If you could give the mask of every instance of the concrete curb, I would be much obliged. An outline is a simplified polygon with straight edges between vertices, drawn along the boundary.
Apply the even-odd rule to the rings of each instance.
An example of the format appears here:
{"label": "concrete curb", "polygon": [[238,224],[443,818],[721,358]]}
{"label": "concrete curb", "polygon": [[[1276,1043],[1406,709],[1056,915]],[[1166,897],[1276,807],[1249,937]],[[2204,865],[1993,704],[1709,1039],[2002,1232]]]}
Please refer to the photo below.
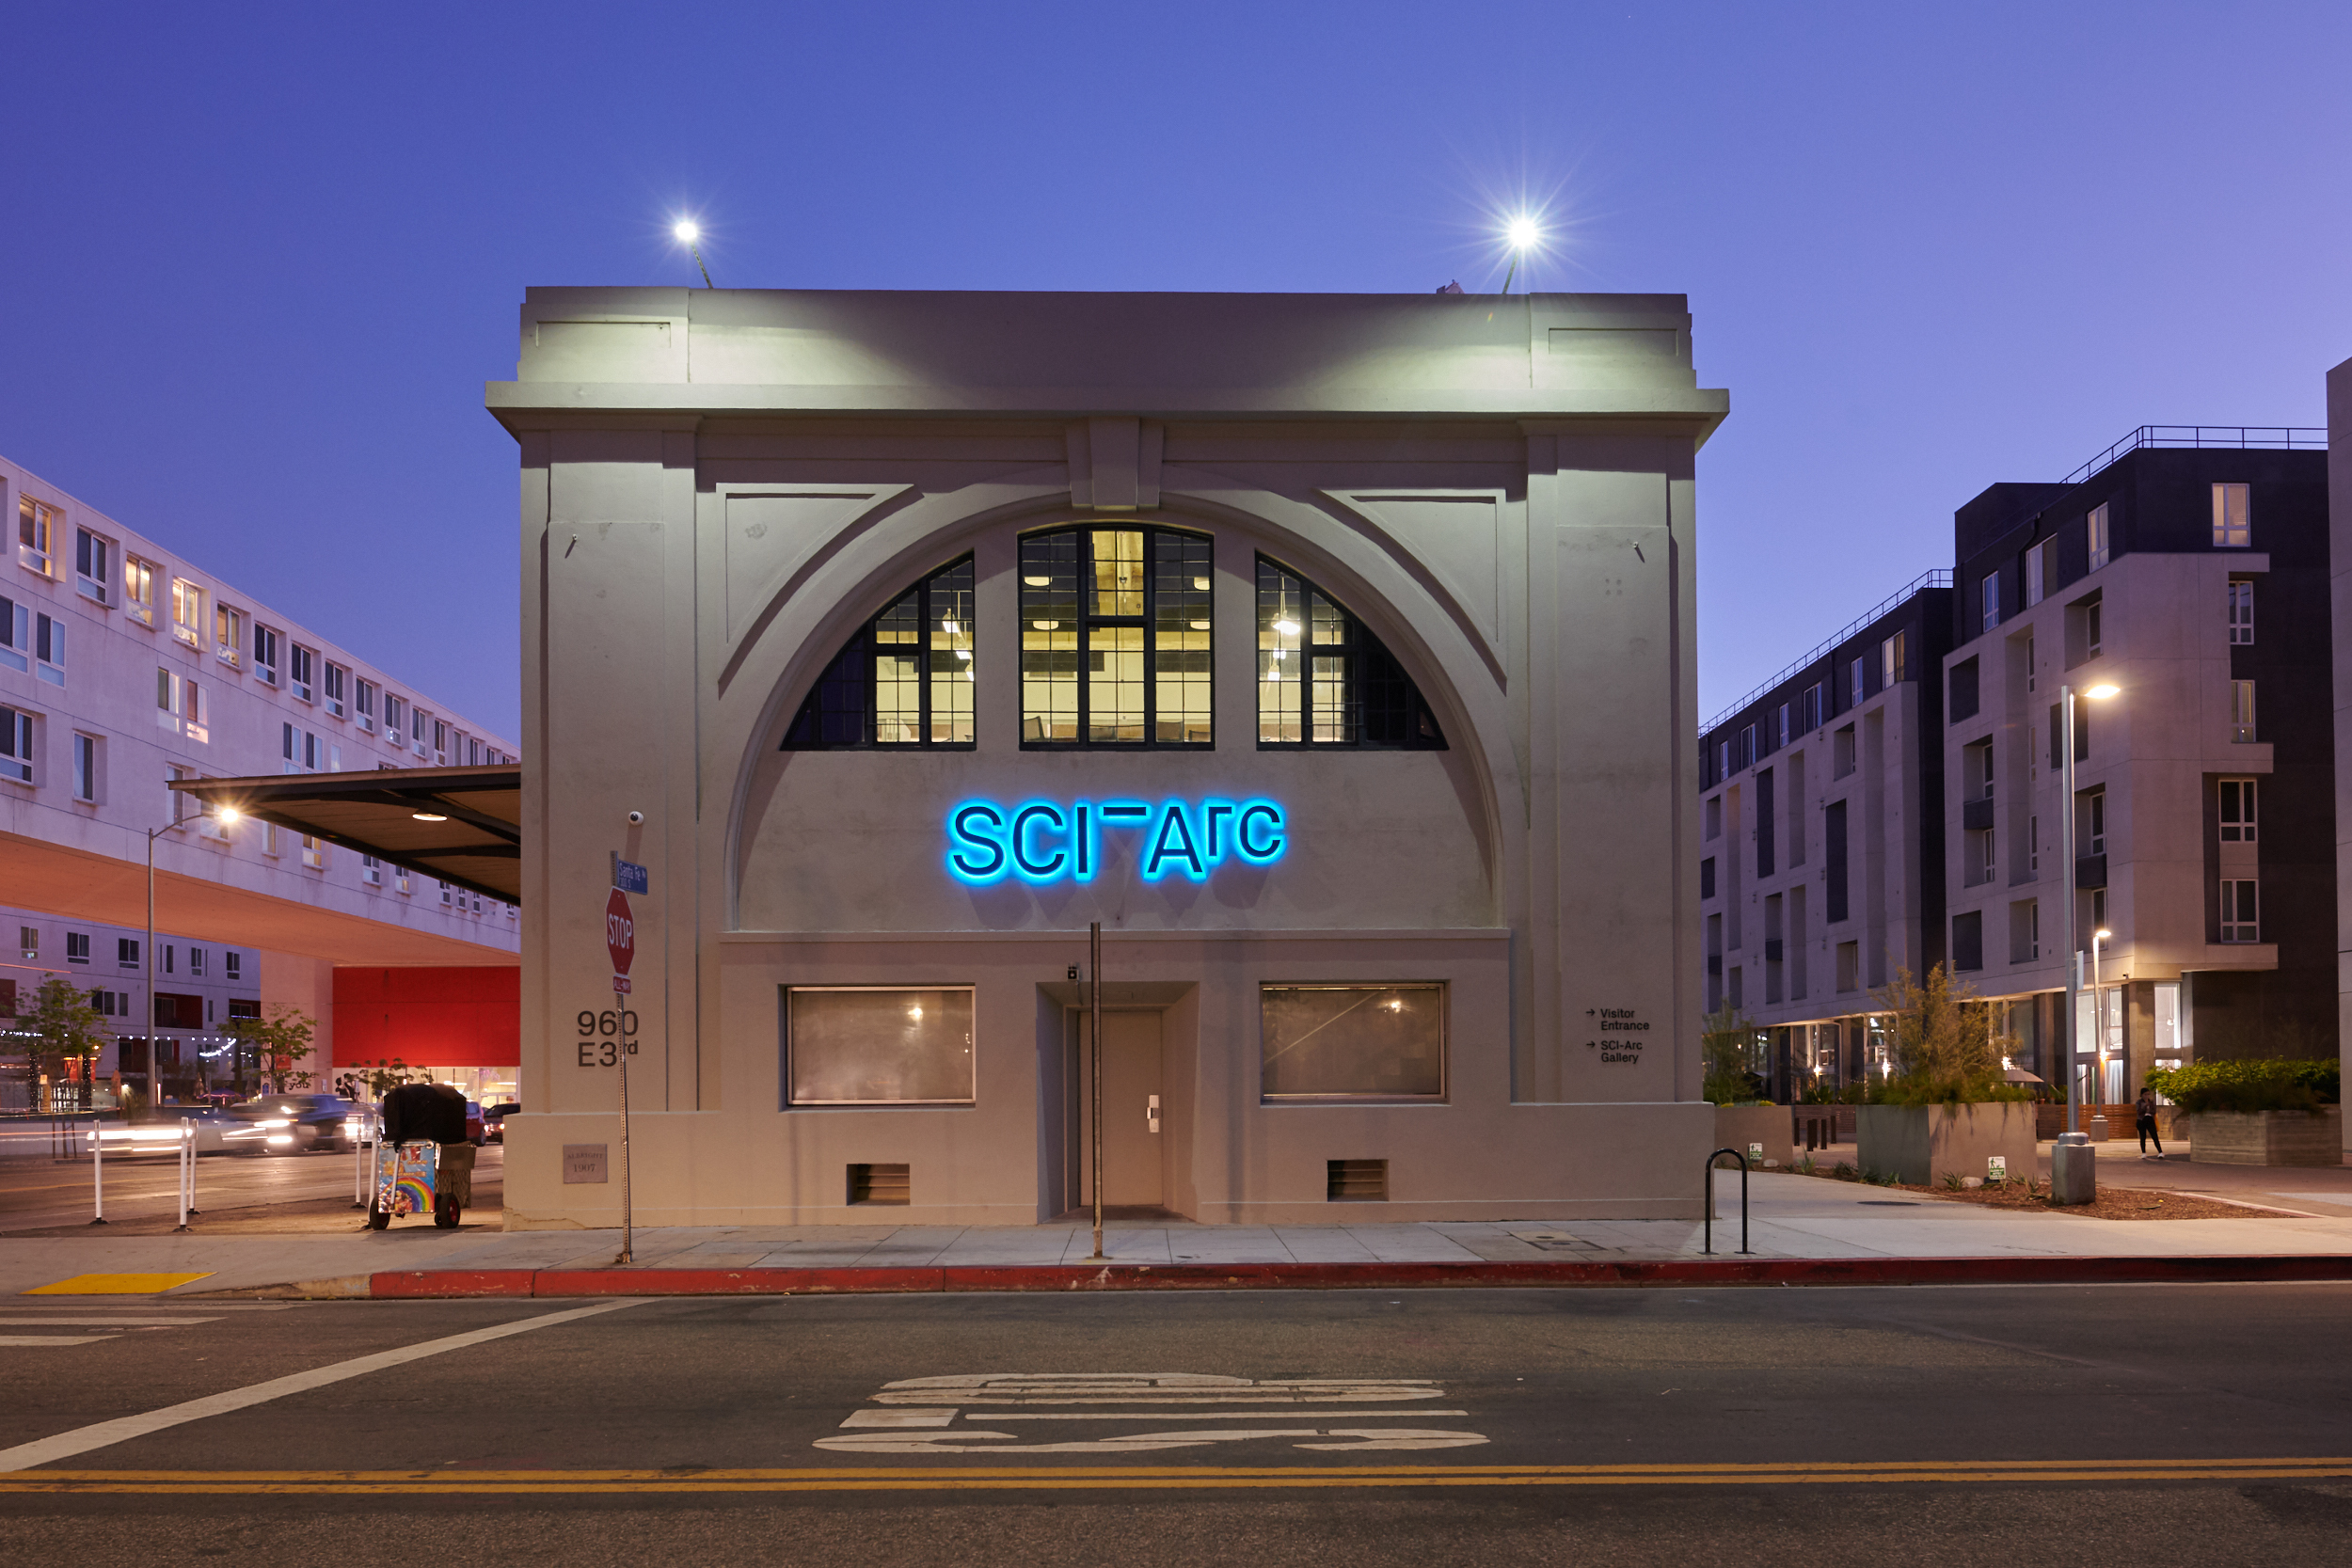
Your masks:
{"label": "concrete curb", "polygon": [[1826,1259],[1729,1258],[1607,1262],[1141,1264],[735,1269],[632,1268],[400,1271],[206,1293],[279,1299],[425,1299],[1174,1291],[1476,1288],[1616,1288],[2303,1282],[2352,1280],[2352,1255],[2226,1255],[2182,1257],[2024,1257]]}

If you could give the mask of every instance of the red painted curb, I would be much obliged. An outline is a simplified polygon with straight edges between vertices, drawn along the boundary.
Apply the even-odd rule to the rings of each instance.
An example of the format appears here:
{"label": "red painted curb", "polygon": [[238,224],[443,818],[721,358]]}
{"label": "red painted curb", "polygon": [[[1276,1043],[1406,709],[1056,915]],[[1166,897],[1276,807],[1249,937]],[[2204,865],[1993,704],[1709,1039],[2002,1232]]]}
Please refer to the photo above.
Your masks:
{"label": "red painted curb", "polygon": [[573,1296],[705,1295],[938,1292],[946,1289],[942,1276],[950,1271],[936,1267],[767,1269],[667,1269],[650,1267],[543,1271],[534,1275],[536,1296]]}
{"label": "red painted curb", "polygon": [[377,1298],[652,1296],[1436,1288],[1439,1287],[1602,1288],[1999,1284],[2227,1283],[2352,1280],[2352,1255],[2166,1257],[2037,1257],[1792,1259],[1724,1257],[1667,1260],[1415,1263],[1111,1264],[883,1268],[671,1269],[645,1267],[568,1270],[415,1271],[372,1275],[370,1294]]}

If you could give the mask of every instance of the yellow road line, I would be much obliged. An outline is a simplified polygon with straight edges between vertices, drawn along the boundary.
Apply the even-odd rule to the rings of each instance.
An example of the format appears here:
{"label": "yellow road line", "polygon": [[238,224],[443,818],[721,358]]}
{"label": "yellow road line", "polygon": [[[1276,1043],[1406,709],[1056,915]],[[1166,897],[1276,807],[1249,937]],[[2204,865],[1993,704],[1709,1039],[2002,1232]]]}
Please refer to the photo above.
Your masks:
{"label": "yellow road line", "polygon": [[647,1470],[410,1471],[23,1471],[0,1473],[0,1494],[352,1495],[686,1494],[914,1491],[1293,1489],[1391,1487],[1484,1487],[1959,1483],[2036,1483],[2140,1481],[2315,1480],[2352,1477],[2352,1458],[2242,1458],[2185,1460],[2010,1461],[1550,1466],[1106,1466],[712,1470],[688,1474]]}

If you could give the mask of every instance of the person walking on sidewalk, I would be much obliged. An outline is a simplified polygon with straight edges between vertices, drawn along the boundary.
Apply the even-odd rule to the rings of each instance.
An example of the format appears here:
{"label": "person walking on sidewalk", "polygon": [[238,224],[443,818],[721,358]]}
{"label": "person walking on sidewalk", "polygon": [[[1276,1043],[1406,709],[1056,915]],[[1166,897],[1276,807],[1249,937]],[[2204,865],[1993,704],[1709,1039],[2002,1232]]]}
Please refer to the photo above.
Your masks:
{"label": "person walking on sidewalk", "polygon": [[2160,1135],[2157,1131],[2156,1105],[2153,1088],[2143,1086],[2136,1105],[2136,1122],[2142,1156],[2147,1158],[2150,1142],[2155,1143],[2155,1158],[2164,1158]]}

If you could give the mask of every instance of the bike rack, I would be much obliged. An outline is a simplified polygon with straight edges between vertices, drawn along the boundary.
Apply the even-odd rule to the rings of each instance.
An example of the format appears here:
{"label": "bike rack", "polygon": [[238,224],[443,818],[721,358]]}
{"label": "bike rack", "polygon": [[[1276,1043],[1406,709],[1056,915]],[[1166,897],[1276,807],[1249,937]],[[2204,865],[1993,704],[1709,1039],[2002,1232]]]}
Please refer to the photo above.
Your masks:
{"label": "bike rack", "polygon": [[1748,1160],[1740,1150],[1724,1147],[1708,1156],[1703,1180],[1703,1197],[1705,1212],[1705,1253],[1711,1255],[1711,1229],[1713,1207],[1712,1175],[1718,1167],[1717,1161],[1727,1155],[1738,1161],[1740,1174],[1741,1219],[1741,1255],[1749,1254]]}

